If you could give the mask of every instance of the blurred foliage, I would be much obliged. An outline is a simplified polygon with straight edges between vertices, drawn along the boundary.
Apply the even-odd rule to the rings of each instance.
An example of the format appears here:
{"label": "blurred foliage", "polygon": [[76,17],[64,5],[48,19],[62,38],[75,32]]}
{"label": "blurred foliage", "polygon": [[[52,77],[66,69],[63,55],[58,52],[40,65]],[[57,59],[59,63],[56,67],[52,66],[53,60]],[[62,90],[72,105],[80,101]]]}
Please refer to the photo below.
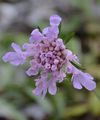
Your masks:
{"label": "blurred foliage", "polygon": [[[62,83],[58,84],[58,91],[56,95],[54,96],[47,94],[47,96],[43,99],[32,94],[32,90],[35,86],[34,85],[34,79],[35,78],[26,76],[25,71],[27,68],[27,66],[15,67],[5,63],[4,64],[1,58],[0,61],[0,120],[2,116],[8,120],[63,120],[81,120],[79,119],[85,120],[89,119],[90,120],[92,116],[92,120],[100,119],[100,99],[99,101],[100,93],[100,22],[96,22],[96,20],[92,20],[91,17],[92,15],[90,7],[90,1],[92,0],[83,0],[85,1],[79,0],[70,0],[71,4],[82,11],[82,16],[78,15],[72,15],[67,21],[67,16],[63,12],[62,16],[64,16],[64,23],[62,24],[60,37],[61,36],[65,41],[65,42],[70,41],[69,42],[66,47],[70,49],[76,54],[79,56],[81,62],[86,69],[86,71],[93,75],[97,84],[97,86],[96,91],[90,92],[84,89],[80,91],[73,88],[70,81],[66,78],[66,80]],[[9,32],[5,32],[0,38],[0,58],[9,50],[11,50],[10,43],[15,42],[21,45],[25,42],[28,41],[29,35],[28,36],[26,32],[15,33]],[[48,24],[44,22],[39,25],[43,27],[47,25]],[[73,35],[72,32],[76,32],[73,38],[69,41],[69,37],[70,39]],[[71,78],[71,75],[67,76]]]}

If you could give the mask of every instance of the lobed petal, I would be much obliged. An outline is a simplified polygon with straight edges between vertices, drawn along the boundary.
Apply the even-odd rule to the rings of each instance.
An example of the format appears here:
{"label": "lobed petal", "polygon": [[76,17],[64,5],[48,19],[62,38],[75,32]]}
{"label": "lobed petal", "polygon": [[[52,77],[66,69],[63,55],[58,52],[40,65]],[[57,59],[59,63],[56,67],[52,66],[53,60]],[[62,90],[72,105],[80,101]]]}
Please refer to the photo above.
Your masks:
{"label": "lobed petal", "polygon": [[50,26],[52,27],[48,27],[44,29],[43,28],[43,33],[47,38],[45,39],[52,40],[53,40],[58,37],[59,31],[58,27],[56,26]]}
{"label": "lobed petal", "polygon": [[26,71],[27,75],[31,76],[36,75],[38,74],[39,70],[39,68],[31,68],[33,67],[30,68]]}
{"label": "lobed petal", "polygon": [[77,89],[82,89],[82,85],[80,84],[80,80],[78,76],[76,75],[73,76],[73,82],[72,80],[73,83],[73,87]]}
{"label": "lobed petal", "polygon": [[33,93],[34,94],[38,96],[42,94],[42,88],[43,90],[42,83],[41,83],[32,91]]}
{"label": "lobed petal", "polygon": [[81,76],[80,74],[81,77],[80,82],[84,87],[90,91],[94,90],[96,88],[96,84],[94,80],[93,82],[93,77],[90,75],[86,73],[81,72]]}
{"label": "lobed petal", "polygon": [[15,52],[21,53],[19,52],[22,52],[20,46],[18,44],[14,43],[11,44],[12,48],[16,51]]}
{"label": "lobed petal", "polygon": [[56,83],[55,82],[51,82],[48,87],[48,91],[51,95],[55,95],[57,91]]}
{"label": "lobed petal", "polygon": [[96,88],[96,84],[93,80],[93,77],[87,73],[81,72],[83,71],[78,70],[77,73],[78,74],[74,74],[72,79],[74,88],[81,89],[82,87],[83,86],[90,91],[94,90]]}
{"label": "lobed petal", "polygon": [[50,25],[53,26],[59,26],[59,25],[61,21],[62,20],[60,16],[56,15],[52,15],[50,18]]}
{"label": "lobed petal", "polygon": [[30,61],[31,67],[26,71],[27,75],[31,76],[36,75],[38,74],[40,67],[40,66],[37,62],[36,60],[32,60]]}
{"label": "lobed petal", "polygon": [[31,42],[29,43],[35,43],[33,42],[37,43],[39,42],[43,39],[43,35],[38,31],[40,30],[36,29],[32,31],[31,36],[29,41]]}
{"label": "lobed petal", "polygon": [[9,52],[5,54],[2,59],[3,59],[4,62],[11,62],[9,63],[17,66],[21,64],[24,64],[25,60],[21,55],[19,55],[15,52]]}
{"label": "lobed petal", "polygon": [[47,83],[45,77],[48,75],[45,76],[44,74],[42,75],[41,76],[39,79],[36,79],[36,87],[33,91],[34,94],[37,95],[42,95],[44,97],[46,95],[47,91]]}

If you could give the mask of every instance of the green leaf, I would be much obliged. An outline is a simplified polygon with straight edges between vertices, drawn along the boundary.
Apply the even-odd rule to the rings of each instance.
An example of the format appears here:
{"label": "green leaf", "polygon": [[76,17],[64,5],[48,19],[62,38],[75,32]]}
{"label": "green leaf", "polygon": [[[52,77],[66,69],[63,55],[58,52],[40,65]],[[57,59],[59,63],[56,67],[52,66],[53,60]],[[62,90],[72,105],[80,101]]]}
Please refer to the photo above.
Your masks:
{"label": "green leaf", "polygon": [[62,117],[66,119],[66,118],[71,117],[75,117],[80,116],[86,113],[87,113],[88,109],[86,108],[88,108],[87,104],[80,104],[78,105],[73,105],[75,106],[65,108],[64,113],[63,111],[63,116]]}
{"label": "green leaf", "polygon": [[94,93],[100,102],[100,94],[95,90],[94,89]]}
{"label": "green leaf", "polygon": [[[91,92],[89,97],[88,104],[91,114],[96,116],[100,115],[100,100],[96,97],[99,95],[93,95],[95,94]],[[98,92],[100,93],[99,90]],[[96,94],[97,94],[97,93],[96,92]]]}
{"label": "green leaf", "polygon": [[0,97],[0,114],[1,116],[5,116],[10,119],[19,120],[27,120],[27,118],[20,112],[22,111],[17,110],[15,106],[12,104],[8,102],[4,99],[1,99]]}
{"label": "green leaf", "polygon": [[57,92],[57,93],[54,98],[55,104],[56,102],[56,108],[55,106],[56,113],[54,113],[58,115],[56,116],[54,116],[58,119],[59,118],[60,119],[63,114],[65,105],[65,97],[63,93],[61,92]]}
{"label": "green leaf", "polygon": [[10,33],[8,33],[4,35],[0,40],[0,48],[2,48],[2,47],[6,49],[10,49],[9,48],[11,44],[15,38],[15,36]]}
{"label": "green leaf", "polygon": [[65,42],[64,40],[65,44],[65,45],[72,39],[75,34],[74,32],[69,32],[66,37]]}
{"label": "green leaf", "polygon": [[77,68],[81,70],[85,70],[82,66],[74,61],[70,61],[71,64]]}

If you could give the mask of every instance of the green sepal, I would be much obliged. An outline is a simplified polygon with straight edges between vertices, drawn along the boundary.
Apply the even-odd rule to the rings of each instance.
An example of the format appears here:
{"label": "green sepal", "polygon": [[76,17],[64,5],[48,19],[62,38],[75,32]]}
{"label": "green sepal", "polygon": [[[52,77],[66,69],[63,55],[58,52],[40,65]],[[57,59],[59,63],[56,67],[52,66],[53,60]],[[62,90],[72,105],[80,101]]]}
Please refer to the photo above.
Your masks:
{"label": "green sepal", "polygon": [[70,32],[66,35],[66,39],[64,41],[65,45],[72,39],[75,34],[74,32]]}
{"label": "green sepal", "polygon": [[39,30],[42,34],[42,31],[40,27],[38,26],[37,25],[37,29],[39,29]]}
{"label": "green sepal", "polygon": [[72,78],[72,74],[67,74],[67,75],[66,79],[70,81]]}
{"label": "green sepal", "polygon": [[47,81],[48,79],[49,81],[51,77],[51,73],[48,73]]}
{"label": "green sepal", "polygon": [[85,70],[85,68],[79,64],[74,61],[70,61],[71,64],[77,68],[81,70]]}
{"label": "green sepal", "polygon": [[61,28],[62,26],[60,21],[59,30],[59,35],[58,36],[62,35],[61,34]]}

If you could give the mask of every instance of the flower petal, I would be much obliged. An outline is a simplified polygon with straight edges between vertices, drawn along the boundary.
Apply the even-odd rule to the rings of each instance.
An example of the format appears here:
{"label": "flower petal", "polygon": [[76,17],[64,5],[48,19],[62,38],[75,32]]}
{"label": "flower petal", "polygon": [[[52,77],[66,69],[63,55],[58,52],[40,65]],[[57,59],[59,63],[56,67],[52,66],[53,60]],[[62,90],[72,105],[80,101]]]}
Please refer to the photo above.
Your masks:
{"label": "flower petal", "polygon": [[90,75],[86,73],[84,73],[82,72],[80,80],[80,82],[84,87],[90,91],[94,90],[96,88],[96,84],[93,80],[93,77]]}
{"label": "flower petal", "polygon": [[33,61],[30,61],[31,67],[25,72],[30,76],[37,75],[39,71],[40,66],[35,60],[31,60]]}
{"label": "flower petal", "polygon": [[58,26],[59,25],[61,21],[61,17],[57,15],[52,15],[50,18],[50,25],[52,26],[56,26],[54,25]]}
{"label": "flower petal", "polygon": [[39,70],[38,66],[36,69],[36,67],[32,67],[30,68],[26,71],[27,75],[32,76],[33,75],[37,75],[39,71]]}
{"label": "flower petal", "polygon": [[55,82],[51,82],[51,84],[49,84],[48,91],[51,95],[55,95],[57,90],[56,83]]}
{"label": "flower petal", "polygon": [[49,40],[53,40],[58,37],[59,31],[59,30],[57,26],[50,26],[52,27],[48,27],[44,29],[43,30],[43,34],[46,35],[47,39]]}
{"label": "flower petal", "polygon": [[73,87],[77,89],[82,89],[82,84],[81,86],[80,81],[77,75],[74,75],[73,78]]}
{"label": "flower petal", "polygon": [[30,43],[36,42],[36,43],[40,42],[43,38],[43,35],[38,31],[40,30],[36,29],[32,31],[30,39]]}
{"label": "flower petal", "polygon": [[47,28],[44,28],[42,32],[43,32],[44,36],[45,35],[48,33],[49,27],[45,27]]}
{"label": "flower petal", "polygon": [[13,49],[17,52],[22,52],[20,46],[18,44],[14,43],[11,44],[11,45]]}
{"label": "flower petal", "polygon": [[66,76],[66,74],[62,71],[60,71],[60,74],[58,76],[60,77],[59,82],[59,83],[63,82],[63,81]]}
{"label": "flower petal", "polygon": [[12,64],[17,66],[24,63],[25,62],[24,58],[20,55],[19,55],[15,52],[10,52],[6,53],[3,57],[3,61],[6,62],[10,62]]}
{"label": "flower petal", "polygon": [[33,93],[34,94],[38,96],[39,95],[41,95],[42,91],[42,84],[41,83],[32,91]]}

